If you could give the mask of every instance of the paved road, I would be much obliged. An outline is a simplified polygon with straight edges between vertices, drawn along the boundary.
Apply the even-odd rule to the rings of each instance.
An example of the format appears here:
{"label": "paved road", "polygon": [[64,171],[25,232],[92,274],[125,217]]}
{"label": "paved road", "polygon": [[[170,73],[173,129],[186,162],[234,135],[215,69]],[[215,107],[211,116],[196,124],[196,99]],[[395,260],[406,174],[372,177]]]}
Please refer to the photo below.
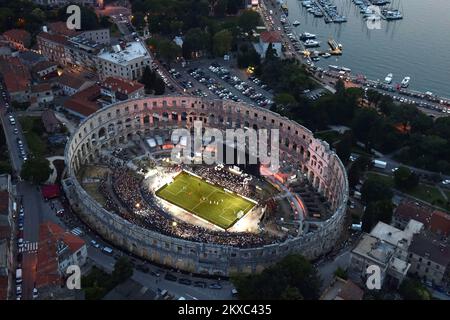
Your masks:
{"label": "paved road", "polygon": [[[43,217],[51,215],[51,211],[48,205],[42,199],[40,192],[37,188],[22,180],[17,176],[17,184],[16,186],[18,203],[24,207],[24,219],[23,232],[19,232],[15,238],[23,237],[24,245],[22,259],[22,271],[23,275],[22,292],[22,299],[31,299],[36,276],[36,270],[37,256],[36,252],[37,248],[36,244],[39,239],[39,224],[43,221]],[[16,173],[20,173],[23,161],[20,157],[16,139],[19,137],[23,142],[25,151],[28,155],[28,150],[19,121],[15,113],[10,108],[6,114],[5,101],[1,100],[0,118],[5,131],[5,135],[13,168]],[[12,126],[6,117],[11,114],[16,120],[16,125]],[[14,128],[18,128],[18,133],[14,134]]]}
{"label": "paved road", "polygon": [[[222,289],[218,289],[200,288],[181,284],[177,282],[169,281],[164,279],[164,272],[161,272],[161,269],[146,263],[151,271],[160,272],[160,277],[153,276],[149,273],[145,273],[135,269],[132,279],[156,293],[160,290],[166,290],[177,297],[183,297],[187,300],[217,300],[232,299],[231,291],[233,287],[229,282],[221,281]],[[89,258],[107,271],[112,271],[116,260],[114,257],[104,254],[100,250],[89,245],[88,252]],[[169,272],[179,278],[185,278],[194,281],[203,281],[209,284],[217,281],[196,278],[186,275],[182,275],[175,272]]]}

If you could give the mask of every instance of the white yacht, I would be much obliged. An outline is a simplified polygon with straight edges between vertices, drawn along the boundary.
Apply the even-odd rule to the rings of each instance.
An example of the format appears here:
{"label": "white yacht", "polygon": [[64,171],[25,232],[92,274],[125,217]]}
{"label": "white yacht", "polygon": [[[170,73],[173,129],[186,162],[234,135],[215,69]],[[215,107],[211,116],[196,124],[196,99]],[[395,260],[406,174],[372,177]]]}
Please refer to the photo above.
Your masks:
{"label": "white yacht", "polygon": [[411,79],[409,76],[408,76],[404,77],[404,78],[401,83],[401,85],[403,88],[407,88],[409,85],[409,83]]}
{"label": "white yacht", "polygon": [[304,41],[303,43],[305,47],[309,48],[313,47],[317,47],[320,46],[320,42],[318,41],[309,39],[309,40]]}
{"label": "white yacht", "polygon": [[386,84],[390,84],[392,82],[393,78],[393,74],[391,73],[390,73],[385,77],[384,81]]}
{"label": "white yacht", "polygon": [[296,27],[300,25],[300,22],[297,20],[296,19],[293,23],[293,27],[294,26]]}
{"label": "white yacht", "polygon": [[315,39],[316,37],[316,35],[311,33],[305,32],[301,34],[300,37],[301,40]]}

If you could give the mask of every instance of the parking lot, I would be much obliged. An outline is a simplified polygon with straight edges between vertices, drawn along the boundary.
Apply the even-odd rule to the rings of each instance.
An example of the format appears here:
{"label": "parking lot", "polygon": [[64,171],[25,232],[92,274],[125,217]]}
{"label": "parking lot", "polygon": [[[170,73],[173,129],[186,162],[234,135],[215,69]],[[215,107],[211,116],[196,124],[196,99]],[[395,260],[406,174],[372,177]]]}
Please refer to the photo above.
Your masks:
{"label": "parking lot", "polygon": [[199,63],[192,63],[184,68],[179,65],[169,70],[170,74],[178,83],[182,87],[184,91],[199,97],[207,97],[226,100],[231,100],[237,102],[244,102],[267,108],[273,103],[273,96],[268,87],[261,80],[254,77],[245,77],[232,70],[232,69],[213,61],[211,64]]}

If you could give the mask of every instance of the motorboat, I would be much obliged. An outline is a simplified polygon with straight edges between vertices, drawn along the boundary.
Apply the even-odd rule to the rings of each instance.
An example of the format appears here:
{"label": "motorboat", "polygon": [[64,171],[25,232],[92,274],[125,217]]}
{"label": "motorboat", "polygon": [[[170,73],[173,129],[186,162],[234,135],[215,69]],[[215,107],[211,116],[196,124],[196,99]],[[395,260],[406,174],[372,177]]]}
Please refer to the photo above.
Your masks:
{"label": "motorboat", "polygon": [[386,84],[390,84],[392,82],[393,78],[393,74],[391,73],[390,73],[385,77],[384,81]]}
{"label": "motorboat", "polygon": [[406,88],[409,86],[409,83],[411,79],[409,76],[406,76],[401,82],[401,87]]}
{"label": "motorboat", "polygon": [[309,39],[310,40],[305,40],[303,43],[305,47],[309,48],[313,47],[317,47],[320,46],[320,42],[315,40]]}

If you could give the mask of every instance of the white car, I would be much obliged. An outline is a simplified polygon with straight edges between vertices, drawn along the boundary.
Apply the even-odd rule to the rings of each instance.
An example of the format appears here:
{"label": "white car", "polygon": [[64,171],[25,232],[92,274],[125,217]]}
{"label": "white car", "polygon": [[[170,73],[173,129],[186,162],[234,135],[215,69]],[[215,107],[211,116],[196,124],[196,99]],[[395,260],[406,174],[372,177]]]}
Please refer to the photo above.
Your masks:
{"label": "white car", "polygon": [[443,179],[442,184],[446,185],[450,184],[450,180],[448,179],[445,180],[444,181]]}
{"label": "white car", "polygon": [[33,291],[32,295],[33,299],[39,298],[38,297],[38,292],[37,288],[34,288]]}
{"label": "white car", "polygon": [[396,167],[391,170],[393,173],[394,173],[400,168]]}

